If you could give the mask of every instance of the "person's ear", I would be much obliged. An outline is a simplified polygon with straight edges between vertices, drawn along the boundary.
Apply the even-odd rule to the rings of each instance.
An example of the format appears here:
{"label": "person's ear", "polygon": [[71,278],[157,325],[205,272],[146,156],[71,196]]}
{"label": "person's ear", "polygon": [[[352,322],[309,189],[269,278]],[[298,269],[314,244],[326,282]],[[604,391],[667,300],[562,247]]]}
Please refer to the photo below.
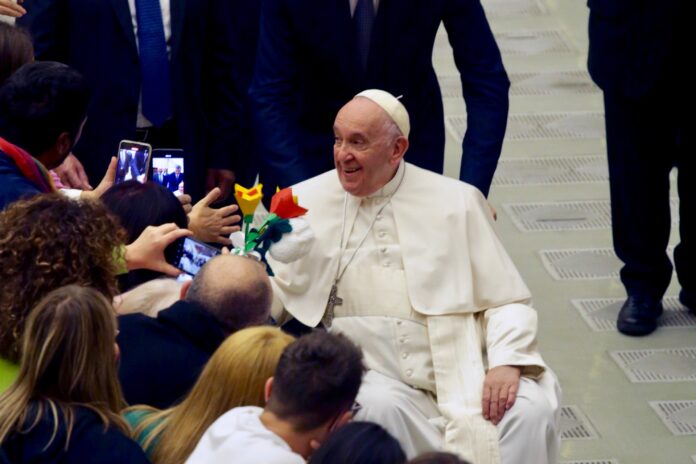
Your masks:
{"label": "person's ear", "polygon": [[409,144],[408,140],[405,136],[401,135],[395,140],[392,154],[391,159],[391,163],[397,164],[404,156],[408,148]]}
{"label": "person's ear", "polygon": [[264,387],[264,399],[267,403],[272,393],[273,381],[273,377],[271,377],[267,379],[267,380]]}
{"label": "person's ear", "polygon": [[69,155],[73,145],[73,141],[68,132],[61,132],[56,140],[55,145],[56,152],[63,158],[67,157]]}
{"label": "person's ear", "polygon": [[191,286],[192,282],[192,280],[186,280],[182,285],[180,291],[180,300],[184,300]]}

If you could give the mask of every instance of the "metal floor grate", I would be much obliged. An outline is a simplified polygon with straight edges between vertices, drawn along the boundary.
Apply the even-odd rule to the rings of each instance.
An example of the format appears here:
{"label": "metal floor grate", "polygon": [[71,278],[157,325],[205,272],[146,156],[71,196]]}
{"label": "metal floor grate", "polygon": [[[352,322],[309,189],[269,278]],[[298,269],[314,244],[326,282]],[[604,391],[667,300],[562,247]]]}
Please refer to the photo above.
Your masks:
{"label": "metal floor grate", "polygon": [[623,371],[632,383],[652,383],[663,382],[696,381],[696,347],[687,347],[686,348],[660,349],[628,350],[611,351],[610,355]]}
{"label": "metal floor grate", "polygon": [[[526,203],[512,203],[504,204],[503,207],[519,230],[523,232],[554,231],[572,231],[606,229],[611,228],[611,206],[608,200],[591,201],[544,202]],[[673,224],[678,224],[678,198],[672,198],[670,202]]]}
{"label": "metal floor grate", "polygon": [[650,405],[668,429],[676,436],[692,435],[696,435],[696,401],[690,400],[684,401],[651,401]]}
{"label": "metal floor grate", "polygon": [[[505,140],[536,140],[559,139],[598,139],[604,137],[604,117],[602,113],[596,112],[556,112],[552,113],[522,114],[509,115]],[[455,139],[462,141],[466,129],[466,115],[455,115],[445,117],[447,128]]]}
{"label": "metal floor grate", "polygon": [[499,161],[493,181],[493,185],[554,185],[578,183],[589,183],[608,182],[608,168],[605,156],[595,155],[586,156],[581,155],[576,157],[554,157],[514,159],[504,159]]}
{"label": "metal floor grate", "polygon": [[567,231],[588,230],[610,228],[611,222],[610,205],[608,201],[573,201],[569,202],[512,203],[504,204],[503,208],[509,215],[518,229],[523,232],[546,231]]}
{"label": "metal floor grate", "polygon": [[512,16],[537,16],[545,14],[546,10],[540,2],[535,0],[482,0],[482,4],[488,18]]}
{"label": "metal floor grate", "polygon": [[560,461],[559,464],[619,464],[619,461],[615,459],[602,459],[598,460],[580,460],[564,461]]}
{"label": "metal floor grate", "polygon": [[[612,248],[587,248],[580,249],[540,250],[539,253],[544,267],[555,280],[584,280],[605,279],[618,277],[622,263],[616,256]],[[673,256],[673,247],[669,246],[666,251],[669,256]]]}
{"label": "metal floor grate", "polygon": [[[597,298],[595,299],[575,299],[571,301],[574,306],[588,325],[592,331],[616,331],[616,320],[620,309],[625,300],[622,298]],[[659,320],[659,327],[667,329],[682,328],[696,328],[696,317],[684,308],[679,302],[677,297],[665,297],[663,301],[664,312],[662,316]]]}
{"label": "metal floor grate", "polygon": [[[599,89],[593,84],[586,72],[577,71],[573,72],[514,73],[508,74],[511,82],[510,96],[578,95],[585,95],[598,93]],[[439,76],[440,86],[443,98],[463,98],[462,94],[460,77],[456,75]]]}
{"label": "metal floor grate", "polygon": [[565,440],[576,439],[595,439],[600,436],[585,414],[581,411],[579,407],[573,405],[561,406],[560,422],[561,434],[561,438]]}
{"label": "metal floor grate", "polygon": [[510,56],[529,56],[545,54],[564,54],[571,53],[576,51],[570,41],[564,34],[557,30],[542,30],[540,31],[524,31],[499,33],[495,34],[496,41],[502,54]]}
{"label": "metal floor grate", "polygon": [[591,248],[587,249],[539,250],[543,265],[555,280],[604,279],[618,276],[622,263],[615,255],[612,248]]}

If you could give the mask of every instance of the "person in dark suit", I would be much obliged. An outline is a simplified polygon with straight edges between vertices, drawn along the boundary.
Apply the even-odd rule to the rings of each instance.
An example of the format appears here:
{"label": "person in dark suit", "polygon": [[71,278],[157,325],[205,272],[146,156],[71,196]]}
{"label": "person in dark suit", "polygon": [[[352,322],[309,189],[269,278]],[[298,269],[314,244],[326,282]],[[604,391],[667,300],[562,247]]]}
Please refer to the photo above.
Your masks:
{"label": "person in dark suit", "polygon": [[687,21],[693,17],[690,2],[683,0],[669,0],[662,2],[632,2],[628,0],[589,0],[590,13],[588,66],[591,76],[604,93],[614,249],[624,265],[621,271],[621,279],[628,296],[618,316],[617,329],[626,335],[647,335],[656,329],[657,321],[663,310],[661,300],[671,280],[672,264],[666,252],[670,234],[670,173],[674,166],[678,166],[678,189],[680,200],[680,243],[674,251],[674,262],[681,287],[680,301],[692,311],[696,313],[696,223],[696,186],[693,127],[692,122],[693,93],[684,62],[691,52],[687,35]]}
{"label": "person in dark suit", "polygon": [[117,338],[121,351],[119,376],[126,401],[130,404],[143,404],[162,409],[170,407],[187,394],[196,381],[202,369],[214,352],[228,335],[246,327],[264,324],[269,319],[272,296],[270,282],[263,266],[253,260],[231,255],[223,255],[211,259],[193,279],[182,287],[182,300],[159,312],[155,318],[141,314],[122,315],[118,318],[120,332]]}
{"label": "person in dark suit", "polygon": [[174,172],[166,176],[166,185],[168,189],[172,192],[178,191],[179,184],[183,181],[183,174],[181,171],[181,167],[177,165]]}
{"label": "person in dark suit", "polygon": [[479,0],[328,0],[320,2],[309,0],[268,0],[263,2],[257,61],[250,91],[257,141],[262,163],[261,180],[265,185],[286,187],[332,169],[333,121],[338,110],[357,93],[368,88],[378,88],[400,96],[412,119],[408,161],[441,174],[443,168],[445,140],[442,97],[432,63],[433,45],[440,23],[444,22],[460,74],[468,117],[468,129],[464,139],[460,178],[487,194],[499,157],[506,126],[509,82],[496,44]]}
{"label": "person in dark suit", "polygon": [[32,31],[37,60],[53,59],[69,64],[82,73],[90,84],[93,97],[81,140],[74,150],[91,180],[104,171],[120,140],[127,139],[147,142],[156,147],[182,147],[187,154],[188,189],[196,199],[202,196],[207,175],[207,189],[221,184],[225,193],[230,191],[235,178],[235,170],[240,169],[249,153],[246,140],[245,95],[251,72],[254,41],[247,40],[247,34],[254,35],[253,11],[259,7],[226,0],[171,0],[162,4],[157,0],[26,0],[23,5],[27,12],[18,22]]}

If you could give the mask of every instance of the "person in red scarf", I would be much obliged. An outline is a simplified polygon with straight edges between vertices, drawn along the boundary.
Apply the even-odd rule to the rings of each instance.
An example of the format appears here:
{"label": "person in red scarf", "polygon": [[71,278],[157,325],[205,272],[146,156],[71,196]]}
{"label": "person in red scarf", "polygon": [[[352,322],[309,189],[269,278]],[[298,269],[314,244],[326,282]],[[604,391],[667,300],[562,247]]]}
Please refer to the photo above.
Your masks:
{"label": "person in red scarf", "polygon": [[89,100],[89,91],[81,75],[69,66],[55,62],[35,62],[24,65],[8,78],[0,89],[0,211],[15,200],[56,190],[48,170],[59,166],[68,155],[79,136],[85,117]]}

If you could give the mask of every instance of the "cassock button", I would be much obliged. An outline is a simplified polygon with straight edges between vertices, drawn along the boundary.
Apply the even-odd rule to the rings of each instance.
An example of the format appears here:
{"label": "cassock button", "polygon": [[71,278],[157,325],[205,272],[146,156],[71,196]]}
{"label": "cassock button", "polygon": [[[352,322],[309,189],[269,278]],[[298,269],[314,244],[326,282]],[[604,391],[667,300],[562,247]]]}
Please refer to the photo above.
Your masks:
{"label": "cassock button", "polygon": [[409,377],[411,377],[413,373],[413,370],[411,369],[407,369],[406,371],[406,375]]}
{"label": "cassock button", "polygon": [[388,267],[390,266],[390,262],[388,261],[386,261],[383,263],[383,267]]}
{"label": "cassock button", "polygon": [[383,253],[387,253],[387,249],[386,247],[382,247],[380,251]]}
{"label": "cassock button", "polygon": [[381,214],[379,214],[376,216],[376,220],[381,220],[383,217],[383,215]]}
{"label": "cassock button", "polygon": [[404,321],[398,320],[397,319],[396,324],[399,326],[401,326],[403,322]]}
{"label": "cassock button", "polygon": [[400,337],[399,340],[400,343],[403,344],[406,342],[406,338],[404,337]]}
{"label": "cassock button", "polygon": [[405,353],[402,353],[402,359],[407,359],[409,355],[407,352],[403,352]]}
{"label": "cassock button", "polygon": [[386,232],[382,231],[381,230],[378,234],[378,235],[380,238],[384,238],[386,236]]}

